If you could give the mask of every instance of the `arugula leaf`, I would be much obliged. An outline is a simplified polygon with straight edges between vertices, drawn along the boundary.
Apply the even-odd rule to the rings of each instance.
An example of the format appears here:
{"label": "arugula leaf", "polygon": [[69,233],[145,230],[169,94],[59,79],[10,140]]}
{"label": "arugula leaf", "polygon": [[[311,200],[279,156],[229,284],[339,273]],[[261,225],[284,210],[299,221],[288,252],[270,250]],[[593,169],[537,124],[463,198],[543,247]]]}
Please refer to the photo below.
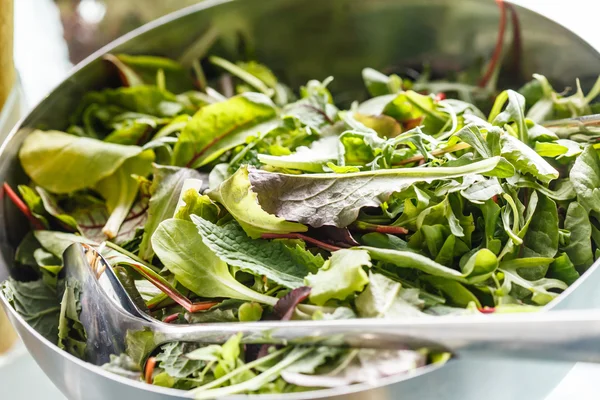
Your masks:
{"label": "arugula leaf", "polygon": [[[39,185],[55,193],[67,193],[94,186],[98,182],[116,172],[126,160],[141,155],[143,148],[135,146],[126,146],[108,143],[92,139],[79,137],[56,131],[42,131],[36,130],[27,136],[19,152],[20,161],[26,173]],[[58,175],[61,179],[55,179]]]}
{"label": "arugula leaf", "polygon": [[246,93],[234,97],[225,101],[209,105],[200,109],[193,117],[183,130],[174,148],[174,163],[179,166],[185,166],[191,168],[198,168],[214,160],[226,151],[245,142],[246,138],[261,133],[266,133],[275,127],[279,122],[271,121],[276,115],[275,107],[268,97],[255,93]]}
{"label": "arugula leaf", "polygon": [[15,310],[30,326],[47,339],[53,343],[57,343],[60,310],[60,306],[57,294],[56,289],[49,286],[42,280],[23,282],[10,278],[2,285],[2,290],[4,295]]}
{"label": "arugula leaf", "polygon": [[303,278],[309,273],[306,265],[299,263],[291,256],[287,246],[280,242],[260,239],[250,239],[239,225],[234,220],[219,226],[194,215],[190,217],[198,229],[204,243],[208,248],[222,260],[229,264],[251,272],[255,275],[262,276],[288,288],[296,288],[303,285]]}
{"label": "arugula leaf", "polygon": [[556,201],[566,201],[574,199],[576,195],[573,185],[568,179],[562,179],[555,181],[554,190],[552,190],[528,178],[521,176],[515,184],[518,187],[525,187],[535,189],[535,190]]}
{"label": "arugula leaf", "polygon": [[184,220],[169,219],[162,222],[158,227],[152,237],[152,246],[156,254],[168,270],[175,275],[178,282],[199,296],[212,298],[221,297],[257,302],[272,305],[276,304],[276,299],[257,293],[235,280],[229,271],[226,263],[221,260],[204,244],[196,226],[192,223]]}
{"label": "arugula leaf", "polygon": [[500,139],[502,148],[501,155],[507,159],[514,166],[517,171],[524,173],[528,173],[535,177],[541,181],[546,183],[559,177],[559,172],[532,149],[518,139],[508,134],[503,134]]}
{"label": "arugula leaf", "polygon": [[180,193],[183,187],[184,183],[187,179],[199,179],[201,175],[196,171],[190,169],[156,165],[153,166],[153,182],[150,189],[151,195],[148,212],[148,219],[144,227],[144,234],[139,249],[139,256],[145,260],[151,260],[153,253],[150,240],[157,226],[164,220],[173,217],[178,203]]}
{"label": "arugula leaf", "polygon": [[302,224],[290,222],[264,211],[259,204],[256,193],[252,190],[249,178],[249,173],[248,169],[244,167],[239,169],[234,175],[225,181],[217,188],[208,192],[208,196],[215,201],[223,205],[232,215],[238,222],[249,236],[253,238],[258,238],[261,234],[266,232],[275,233],[306,232],[308,228]]}
{"label": "arugula leaf", "polygon": [[[520,94],[512,90],[507,90],[502,92],[497,96],[489,116],[489,120],[493,125],[502,127],[511,122],[515,122],[518,135],[519,141],[526,145],[529,139],[529,135],[526,122],[525,121],[525,98]],[[509,101],[504,111],[500,112],[502,108],[507,101]]]}
{"label": "arugula leaf", "polygon": [[328,301],[332,299],[344,300],[349,296],[356,292],[360,292],[369,281],[367,274],[362,267],[371,267],[370,255],[364,250],[349,250],[343,249],[333,253],[331,257],[317,273],[306,276],[305,280],[305,284],[312,288],[309,298],[314,303],[318,305],[323,305]]}
{"label": "arugula leaf", "polygon": [[474,173],[507,177],[512,176],[514,170],[503,158],[495,157],[460,167],[434,168],[408,168],[340,174],[328,174],[294,175],[274,173],[253,169],[247,171],[252,192],[257,194],[259,205],[267,212],[290,221],[295,221],[315,227],[326,225],[344,227],[355,221],[361,207],[377,207],[389,198],[392,193],[402,191],[419,182],[459,177]]}
{"label": "arugula leaf", "polygon": [[479,250],[472,255],[462,267],[460,272],[454,269],[446,267],[436,262],[425,256],[413,252],[361,246],[356,249],[367,250],[372,259],[389,263],[398,268],[409,268],[416,269],[431,275],[437,276],[467,284],[472,284],[482,282],[486,280],[491,276],[498,266],[498,260],[492,252],[486,249]]}
{"label": "arugula leaf", "polygon": [[591,146],[587,146],[579,157],[575,161],[570,171],[569,176],[571,182],[577,195],[579,203],[588,210],[592,210],[600,212],[600,162],[596,150]]}

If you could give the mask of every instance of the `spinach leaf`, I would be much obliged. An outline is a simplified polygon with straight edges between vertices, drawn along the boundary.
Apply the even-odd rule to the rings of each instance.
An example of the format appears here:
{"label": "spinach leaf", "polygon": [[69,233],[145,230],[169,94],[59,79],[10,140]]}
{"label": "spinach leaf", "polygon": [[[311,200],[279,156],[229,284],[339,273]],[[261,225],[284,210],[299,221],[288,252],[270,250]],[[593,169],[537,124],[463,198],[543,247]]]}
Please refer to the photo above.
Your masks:
{"label": "spinach leaf", "polygon": [[555,202],[546,196],[540,194],[538,197],[537,206],[533,215],[529,222],[527,230],[523,239],[523,257],[554,257],[558,251],[559,231],[557,206]]}
{"label": "spinach leaf", "polygon": [[575,161],[570,171],[569,176],[571,182],[577,195],[579,203],[588,210],[592,210],[600,212],[600,162],[596,150],[591,146],[587,146],[579,157]]}
{"label": "spinach leaf", "polygon": [[473,173],[507,177],[513,175],[513,168],[503,158],[495,157],[460,167],[434,168],[408,168],[339,174],[294,175],[273,173],[254,169],[247,171],[252,192],[256,193],[259,203],[265,211],[290,221],[295,221],[315,227],[326,225],[344,227],[355,221],[361,207],[377,207],[389,198],[392,193],[402,191],[419,182],[459,177]]}
{"label": "spinach leaf", "polygon": [[307,266],[291,256],[289,248],[279,241],[272,241],[260,239],[252,239],[248,237],[240,226],[234,220],[219,226],[194,215],[190,218],[198,229],[204,244],[222,260],[231,265],[259,276],[263,276],[279,284],[291,289],[303,286],[303,279],[308,273]]}
{"label": "spinach leaf", "polygon": [[549,268],[547,276],[550,278],[554,278],[562,281],[570,285],[577,280],[580,276],[574,265],[571,261],[569,257],[566,253],[560,253],[552,263]]}
{"label": "spinach leaf", "polygon": [[2,289],[4,295],[15,310],[30,326],[47,339],[53,343],[57,343],[60,309],[60,305],[56,289],[49,286],[42,280],[26,282],[17,281],[11,278],[7,281],[3,283]]}
{"label": "spinach leaf", "polygon": [[396,93],[400,91],[402,87],[402,79],[395,74],[388,76],[372,68],[364,68],[362,71],[362,77],[367,89],[372,96],[379,96]]}
{"label": "spinach leaf", "polygon": [[570,238],[569,245],[563,249],[578,271],[583,272],[593,263],[592,243],[591,242],[592,228],[587,212],[583,206],[576,202],[572,202],[568,207],[564,225],[565,229],[570,232]]}

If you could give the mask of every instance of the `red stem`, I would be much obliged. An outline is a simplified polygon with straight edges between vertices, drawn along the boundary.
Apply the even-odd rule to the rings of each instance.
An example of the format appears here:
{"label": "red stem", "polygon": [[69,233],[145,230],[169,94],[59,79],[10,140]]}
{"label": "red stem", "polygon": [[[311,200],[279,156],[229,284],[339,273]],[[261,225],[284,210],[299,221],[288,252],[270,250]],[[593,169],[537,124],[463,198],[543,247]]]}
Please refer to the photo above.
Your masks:
{"label": "red stem", "polygon": [[164,318],[163,322],[168,323],[170,323],[178,319],[180,313],[174,313]]}
{"label": "red stem", "polygon": [[3,185],[4,191],[8,196],[9,198],[15,205],[25,216],[30,222],[35,230],[42,230],[46,228],[43,225],[31,212],[29,208],[13,190],[6,182]]}
{"label": "red stem", "polygon": [[517,12],[512,4],[506,4],[506,7],[510,10],[511,14],[511,23],[513,30],[513,57],[515,72],[520,68],[521,60],[522,48],[521,31],[520,24]]}
{"label": "red stem", "polygon": [[482,88],[486,86],[493,75],[496,67],[499,61],[502,54],[502,49],[503,45],[504,35],[506,24],[506,8],[505,4],[503,0],[496,0],[501,12],[500,20],[499,25],[499,30],[495,47],[492,58],[484,75],[479,82],[478,86]]}
{"label": "red stem", "polygon": [[385,234],[399,235],[407,234],[410,232],[406,228],[398,226],[373,224],[364,222],[355,222],[350,226],[354,229],[359,230],[357,231],[387,233]]}
{"label": "red stem", "polygon": [[154,357],[150,357],[147,361],[145,367],[145,379],[146,383],[151,384],[153,383],[153,374],[156,364],[156,358]]}
{"label": "red stem", "polygon": [[305,235],[297,233],[282,234],[270,233],[263,233],[260,238],[267,239],[277,239],[281,238],[296,239],[300,239],[315,245],[331,252],[336,251],[341,249],[341,247],[336,246],[326,243]]}
{"label": "red stem", "polygon": [[480,308],[478,310],[479,312],[485,314],[491,314],[495,312],[495,308],[494,307],[490,307],[484,306],[486,307]]}
{"label": "red stem", "polygon": [[[137,262],[126,263],[141,274],[155,286],[190,313],[207,310],[218,304],[220,302],[210,301],[194,303],[171,286],[166,284],[159,280],[154,278],[151,274],[147,273],[144,268],[140,267]],[[148,308],[152,310],[152,306]]]}

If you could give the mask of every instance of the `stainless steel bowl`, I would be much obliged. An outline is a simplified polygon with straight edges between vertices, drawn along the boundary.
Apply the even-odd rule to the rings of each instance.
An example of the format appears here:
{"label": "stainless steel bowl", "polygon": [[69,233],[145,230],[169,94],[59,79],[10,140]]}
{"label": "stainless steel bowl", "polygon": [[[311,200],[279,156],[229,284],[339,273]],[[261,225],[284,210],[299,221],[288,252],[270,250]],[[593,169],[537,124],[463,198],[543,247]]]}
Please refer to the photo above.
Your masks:
{"label": "stainless steel bowl", "polygon": [[[164,17],[125,36],[102,49],[77,66],[68,78],[43,100],[13,131],[0,150],[0,180],[14,185],[28,181],[16,157],[20,145],[32,128],[40,127],[65,128],[68,117],[86,91],[117,84],[116,72],[100,59],[106,52],[119,52],[160,55],[177,58],[212,25],[223,35],[214,52],[230,59],[251,56],[269,65],[287,82],[296,87],[311,78],[323,79],[330,74],[335,76],[334,91],[344,88],[339,100],[359,98],[364,94],[359,72],[366,66],[381,69],[411,67],[428,61],[436,72],[460,71],[478,57],[490,57],[496,38],[499,15],[495,2],[488,0],[247,0],[242,1],[209,0]],[[570,369],[573,365],[528,361],[482,359],[474,361],[455,360],[440,368],[430,365],[411,374],[381,380],[376,386],[360,385],[315,392],[259,397],[263,399],[430,399],[492,400],[499,399],[543,399]],[[521,27],[522,53],[520,68],[504,79],[517,86],[536,72],[546,75],[559,87],[572,84],[578,76],[585,87],[596,78],[600,68],[600,54],[568,30],[531,11],[515,6]],[[43,370],[69,399],[106,399],[151,400],[186,398],[186,392],[152,386],[125,379],[83,362],[60,350],[29,327],[2,299],[11,319],[29,350]],[[26,231],[27,225],[10,202],[4,200],[0,213],[0,280],[18,272],[12,269],[15,246]],[[600,275],[597,262],[581,279],[547,308],[580,309],[600,306]],[[239,32],[247,39],[242,42]]]}

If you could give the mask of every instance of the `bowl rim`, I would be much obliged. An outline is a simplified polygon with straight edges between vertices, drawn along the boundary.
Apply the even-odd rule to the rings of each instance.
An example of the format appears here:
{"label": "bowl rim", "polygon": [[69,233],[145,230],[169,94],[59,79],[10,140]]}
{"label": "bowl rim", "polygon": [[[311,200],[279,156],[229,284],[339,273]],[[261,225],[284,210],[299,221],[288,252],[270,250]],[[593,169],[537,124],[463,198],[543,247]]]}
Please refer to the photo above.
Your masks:
{"label": "bowl rim", "polygon": [[[31,107],[9,132],[0,145],[0,158],[4,154],[6,149],[23,124],[33,114],[67,81],[75,74],[114,49],[134,38],[168,23],[191,14],[222,5],[243,0],[204,0],[199,3],[185,7],[162,16],[139,27],[121,36],[98,49],[71,68],[59,83],[53,86],[44,97]],[[339,387],[319,389],[296,393],[251,395],[241,394],[226,396],[225,399],[246,399],[251,398],[259,400],[280,400],[284,395],[286,400],[307,400],[331,396],[341,396],[378,388],[397,383],[429,373],[442,368],[450,364],[454,364],[459,360],[451,359],[445,364],[431,364],[400,374],[377,379],[376,383],[363,382]],[[0,304],[10,316],[40,342],[51,349],[58,356],[62,357],[75,364],[105,378],[137,389],[180,398],[190,398],[190,391],[180,389],[166,388],[140,381],[133,380],[108,371],[100,367],[80,359],[63,350],[40,334],[25,321],[9,303],[4,295],[0,290]],[[565,33],[595,54],[600,62],[600,51],[570,29],[523,4],[516,3],[510,0],[504,0],[514,7],[524,9],[541,20],[553,23]],[[600,258],[571,285],[551,302],[540,308],[540,312],[548,311],[560,303],[574,291],[596,270],[600,267]]]}

